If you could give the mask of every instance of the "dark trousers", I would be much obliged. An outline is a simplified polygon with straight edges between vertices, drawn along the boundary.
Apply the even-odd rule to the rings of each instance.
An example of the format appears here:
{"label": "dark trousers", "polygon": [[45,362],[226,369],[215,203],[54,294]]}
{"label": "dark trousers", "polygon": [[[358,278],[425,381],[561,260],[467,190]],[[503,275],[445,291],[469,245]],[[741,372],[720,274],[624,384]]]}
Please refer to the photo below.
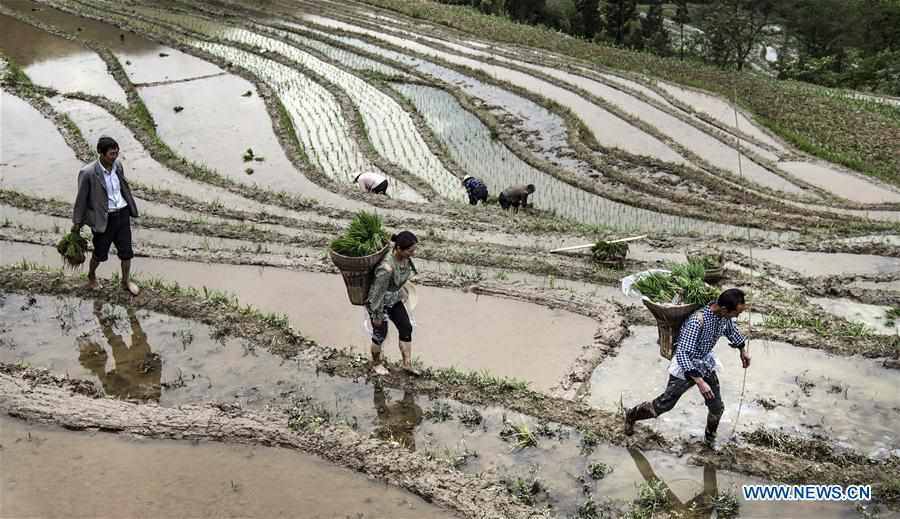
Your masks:
{"label": "dark trousers", "polygon": [[[652,401],[653,412],[657,416],[671,410],[683,394],[696,385],[693,379],[689,377],[682,379],[670,375],[664,392]],[[714,371],[709,375],[702,378],[709,385],[713,392],[714,398],[705,401],[708,411],[706,434],[714,436],[718,427],[719,422],[724,411],[724,404],[722,400],[719,381]]]}
{"label": "dark trousers", "polygon": [[388,188],[388,180],[384,180],[372,189],[372,193],[385,195]]}
{"label": "dark trousers", "polygon": [[512,202],[506,197],[504,193],[501,193],[498,198],[498,202],[502,209],[506,210],[513,206],[514,212],[518,212],[519,206],[519,202]]}
{"label": "dark trousers", "polygon": [[469,202],[472,206],[477,205],[478,201],[485,203],[488,197],[488,189],[484,186],[476,188],[468,191]]}
{"label": "dark trousers", "polygon": [[126,207],[108,215],[108,220],[106,230],[102,233],[94,233],[92,240],[94,249],[93,256],[98,262],[103,262],[107,260],[111,245],[115,244],[117,251],[117,256],[123,261],[132,259],[134,255],[132,244],[132,240],[129,209]]}
{"label": "dark trousers", "polygon": [[[413,328],[403,302],[401,301],[386,309],[389,320],[394,323],[398,330],[400,341],[409,342],[412,340],[412,332]],[[388,334],[388,324],[387,320],[383,320],[381,326],[374,328],[372,342],[378,345],[382,345]]]}

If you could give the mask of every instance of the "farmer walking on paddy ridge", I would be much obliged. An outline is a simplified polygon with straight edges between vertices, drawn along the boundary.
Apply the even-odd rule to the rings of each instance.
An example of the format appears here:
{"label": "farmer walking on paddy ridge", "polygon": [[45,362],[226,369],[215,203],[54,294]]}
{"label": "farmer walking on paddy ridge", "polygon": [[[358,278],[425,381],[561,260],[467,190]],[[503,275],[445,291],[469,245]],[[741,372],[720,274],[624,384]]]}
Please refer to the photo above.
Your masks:
{"label": "farmer walking on paddy ridge", "polygon": [[520,204],[522,208],[528,208],[528,196],[535,192],[535,187],[532,183],[527,185],[516,185],[509,187],[498,196],[498,201],[502,209],[506,210],[512,206],[516,214],[520,208]]}
{"label": "farmer walking on paddy ridge", "polygon": [[388,371],[382,363],[382,345],[388,333],[388,319],[393,322],[398,331],[400,349],[402,357],[402,367],[408,373],[415,376],[420,375],[412,366],[411,344],[413,327],[404,301],[409,295],[409,290],[406,286],[410,278],[417,272],[412,260],[417,248],[417,238],[411,231],[403,231],[392,236],[391,241],[395,244],[393,250],[376,267],[373,280],[366,303],[372,327],[372,341],[371,350],[373,371],[379,375],[387,375]]}
{"label": "farmer walking on paddy ridge", "polygon": [[388,179],[382,175],[372,172],[367,172],[358,175],[354,178],[353,182],[357,184],[363,191],[377,194],[386,195],[388,187]]}
{"label": "farmer walking on paddy ridge", "polygon": [[83,225],[89,225],[93,234],[93,250],[88,273],[88,287],[92,289],[97,288],[96,270],[99,264],[107,260],[111,245],[115,244],[121,264],[122,277],[121,282],[123,289],[136,296],[141,289],[130,279],[131,261],[134,255],[132,245],[131,218],[137,218],[139,214],[130,187],[126,181],[122,164],[118,161],[119,147],[115,140],[104,135],[97,142],[98,159],[84,166],[78,174],[78,188],[73,211],[73,223],[72,232],[79,233]]}
{"label": "farmer walking on paddy ridge", "polygon": [[467,175],[462,179],[462,184],[466,190],[468,195],[470,205],[476,206],[479,200],[480,201],[485,204],[489,195],[487,187],[480,179]]}
{"label": "farmer walking on paddy ridge", "polygon": [[696,384],[708,408],[705,442],[711,448],[714,444],[717,430],[724,408],[716,372],[721,366],[712,350],[721,336],[729,338],[731,347],[739,350],[744,370],[750,366],[750,354],[746,346],[746,341],[738,329],[734,321],[746,308],[744,292],[733,287],[721,293],[716,301],[699,309],[684,321],[676,341],[675,353],[668,369],[669,375],[667,386],[662,394],[652,401],[645,402],[625,412],[625,435],[632,435],[635,421],[657,417],[673,408],[681,396]]}

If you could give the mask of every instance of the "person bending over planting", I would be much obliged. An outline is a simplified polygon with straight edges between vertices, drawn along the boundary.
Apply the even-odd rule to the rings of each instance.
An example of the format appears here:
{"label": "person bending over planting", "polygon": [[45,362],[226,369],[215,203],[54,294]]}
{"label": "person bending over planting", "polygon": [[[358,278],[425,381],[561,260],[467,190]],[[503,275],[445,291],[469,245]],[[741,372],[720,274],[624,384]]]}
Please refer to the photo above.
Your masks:
{"label": "person bending over planting", "polygon": [[467,192],[470,205],[475,206],[480,201],[485,204],[489,195],[487,187],[482,180],[468,175],[463,178],[462,183]]}
{"label": "person bending over planting", "polygon": [[389,183],[387,178],[377,173],[371,172],[367,172],[358,175],[354,178],[353,182],[357,184],[363,191],[376,194],[387,195],[387,191]]}
{"label": "person bending over planting", "polygon": [[139,216],[138,210],[124,174],[124,168],[118,160],[119,147],[115,140],[104,136],[99,139],[97,145],[98,159],[84,166],[78,174],[78,188],[73,211],[73,223],[72,232],[79,233],[83,225],[89,225],[93,234],[93,253],[89,264],[88,288],[97,288],[96,270],[101,263],[107,260],[110,246],[114,243],[121,263],[122,287],[133,295],[138,295],[139,287],[130,280],[130,272],[131,260],[134,255],[132,246],[131,219]]}
{"label": "person bending over planting", "polygon": [[716,301],[698,310],[685,320],[676,339],[676,350],[668,369],[669,375],[667,386],[662,394],[652,401],[645,402],[625,412],[625,435],[632,435],[635,421],[653,418],[671,410],[683,394],[696,384],[709,410],[704,440],[708,446],[713,447],[719,422],[724,411],[719,382],[716,372],[721,365],[712,350],[721,336],[728,337],[732,347],[739,350],[743,368],[747,369],[750,365],[750,356],[745,339],[739,331],[734,321],[746,308],[744,293],[738,289],[728,289],[721,293]]}
{"label": "person bending over planting", "polygon": [[522,208],[528,208],[528,196],[535,192],[535,187],[532,183],[527,185],[515,185],[508,188],[499,194],[498,201],[502,209],[506,210],[512,206],[516,214],[520,208],[520,204]]}
{"label": "person bending over planting", "polygon": [[366,303],[373,330],[371,347],[373,371],[379,375],[387,375],[388,371],[382,363],[382,345],[388,334],[388,318],[394,323],[398,330],[403,370],[416,377],[420,374],[413,368],[411,355],[412,327],[407,310],[402,300],[402,289],[412,275],[417,272],[411,258],[416,254],[417,238],[412,232],[404,231],[391,236],[391,241],[395,244],[393,250],[376,267],[373,280]]}

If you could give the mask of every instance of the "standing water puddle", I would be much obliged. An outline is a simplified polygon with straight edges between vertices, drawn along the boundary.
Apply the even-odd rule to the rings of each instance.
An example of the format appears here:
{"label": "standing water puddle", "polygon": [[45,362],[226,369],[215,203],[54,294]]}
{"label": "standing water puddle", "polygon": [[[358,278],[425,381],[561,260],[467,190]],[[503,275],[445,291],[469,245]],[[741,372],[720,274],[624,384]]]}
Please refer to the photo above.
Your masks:
{"label": "standing water puddle", "polygon": [[[33,196],[54,199],[70,203],[74,200],[77,188],[77,175],[83,164],[63,139],[54,124],[23,100],[0,89],[0,132],[4,136],[0,141],[0,154],[4,162],[0,174],[0,186]],[[195,215],[135,197],[142,215],[177,218],[187,221],[195,219]],[[37,152],[34,143],[42,143]]]}
{"label": "standing water puddle", "polygon": [[132,83],[139,83],[184,80],[198,77],[225,73],[217,66],[175,49],[161,45],[142,36],[93,19],[83,18],[28,0],[8,0],[3,4],[12,10],[107,48],[118,58]]}
{"label": "standing water puddle", "polygon": [[7,418],[0,418],[0,459],[5,470],[0,489],[0,509],[4,517],[31,517],[54,518],[84,517],[116,519],[124,517],[343,517],[450,518],[453,514],[439,509],[416,496],[298,451],[280,448],[167,440],[139,440],[103,433],[74,432],[34,425]]}
{"label": "standing water puddle", "polygon": [[900,202],[900,193],[854,175],[823,165],[806,162],[781,162],[778,166],[793,175],[807,182],[818,186],[846,199],[857,202],[874,204],[883,203],[895,203]]}
{"label": "standing water puddle", "polygon": [[810,277],[836,275],[859,274],[890,274],[900,272],[900,258],[861,254],[837,253],[825,253],[787,250],[778,248],[754,249],[753,254],[755,258],[770,262]]}
{"label": "standing water puddle", "polygon": [[[894,371],[882,368],[877,360],[854,357],[840,357],[775,341],[756,340],[751,343],[752,365],[747,373],[746,390],[738,430],[747,433],[758,427],[781,428],[790,433],[820,433],[869,455],[883,455],[900,447],[900,439],[896,427],[900,414],[900,376]],[[633,328],[633,335],[623,341],[617,356],[608,359],[596,369],[591,379],[590,403],[596,407],[613,410],[618,408],[621,397],[627,407],[655,398],[665,387],[669,362],[658,354],[656,327]],[[673,410],[657,419],[643,422],[668,437],[702,437],[707,411],[699,391],[691,388],[681,399]],[[732,431],[739,406],[743,373],[737,353],[723,339],[715,351],[724,368],[719,375],[725,411],[719,431],[720,438],[727,439]],[[644,377],[635,377],[636,372],[645,373]]]}
{"label": "standing water puddle", "polygon": [[[343,198],[313,183],[289,161],[275,135],[265,105],[253,84],[238,76],[227,75],[221,77],[138,89],[140,94],[157,125],[157,130],[163,140],[178,154],[192,161],[200,163],[241,184],[255,185],[276,192],[283,191],[316,199],[321,203],[332,207],[355,208],[363,205]],[[243,158],[249,148],[258,159],[246,163]],[[176,105],[184,107],[184,111],[176,113],[173,109]],[[253,173],[248,175],[246,169],[252,167]]]}
{"label": "standing water puddle", "polygon": [[95,52],[79,44],[48,33],[9,16],[0,14],[0,54],[7,56],[20,66],[35,84],[54,89],[61,92],[75,92],[80,91],[105,97],[124,104],[126,100],[126,94],[107,71],[106,64]]}
{"label": "standing water puddle", "polygon": [[[238,339],[212,340],[205,325],[156,313],[71,298],[7,294],[2,300],[0,361],[23,361],[77,378],[99,380],[110,396],[157,399],[164,405],[233,398],[250,407],[305,401],[308,397],[320,403],[333,419],[353,424],[364,434],[372,434],[452,464],[469,473],[494,472],[509,479],[527,478],[532,470],[546,491],[543,499],[561,513],[572,514],[589,493],[622,505],[634,499],[638,483],[658,478],[667,483],[677,503],[689,503],[694,497],[714,494],[716,490],[738,492],[741,484],[761,482],[728,472],[687,465],[685,459],[659,452],[643,453],[602,445],[583,450],[584,438],[576,431],[496,408],[473,408],[448,400],[432,400],[411,392],[318,375],[294,361],[285,361]],[[289,470],[312,472],[317,481],[333,482],[337,474],[354,475],[293,451],[231,445],[220,448],[210,444],[188,447],[184,442],[132,441],[112,437],[60,432],[68,452],[90,452],[88,444],[104,448],[104,455],[88,456],[108,464],[117,459],[141,459],[140,467],[166,460],[167,469],[152,470],[151,474],[191,474],[198,466],[204,473],[192,478],[192,496],[221,492],[228,498],[236,487],[249,492],[266,492],[256,485],[268,481],[263,473],[255,477],[256,460],[263,458],[262,472],[279,474],[302,487],[309,481]],[[4,466],[15,466],[16,480],[3,482],[17,507],[36,507],[37,499],[23,490],[42,487],[85,467],[69,467],[78,459],[48,454],[53,463],[30,463],[21,457],[43,454],[45,431],[20,432],[31,427],[14,421],[1,429],[23,439],[3,438]],[[778,511],[790,510],[791,517],[845,517],[850,507],[839,503],[794,505],[778,504]],[[525,425],[539,437],[537,446],[518,450],[499,436],[505,421]],[[742,502],[745,517],[771,516],[776,508],[765,503]],[[596,483],[585,476],[593,463],[604,463],[611,471]],[[74,506],[94,507],[96,502],[83,497],[76,488]],[[168,489],[172,502],[193,504],[193,499]],[[233,453],[240,453],[241,469],[218,465],[230,463]],[[410,499],[420,518],[429,509],[416,500]],[[147,484],[152,489],[167,483],[152,477]],[[155,455],[153,449],[179,449],[184,451]],[[19,486],[21,478],[35,479],[33,484]],[[287,506],[283,498],[263,502]],[[359,488],[351,479],[341,488]],[[100,470],[126,470],[101,464]],[[168,499],[154,500],[154,506],[164,506]],[[375,501],[375,506],[387,507],[388,501]],[[253,504],[244,493],[243,507]],[[403,495],[388,488],[384,495]],[[71,489],[71,478],[59,487]],[[291,461],[284,469],[277,460]],[[147,390],[162,381],[156,392]],[[208,474],[225,474],[221,480]],[[325,505],[313,501],[312,508]]]}
{"label": "standing water puddle", "polygon": [[[529,303],[470,294],[454,290],[418,286],[419,305],[413,313],[416,323],[413,335],[413,354],[428,366],[455,367],[467,370],[488,370],[495,375],[518,378],[531,382],[533,388],[545,391],[557,384],[568,371],[585,346],[592,344],[597,325],[593,320],[568,312],[550,309]],[[367,356],[369,341],[363,330],[365,311],[349,304],[343,282],[339,275],[298,272],[272,268],[207,264],[140,258],[133,263],[133,271],[140,276],[151,276],[197,288],[205,287],[235,294],[243,304],[249,304],[266,312],[287,315],[293,326],[306,336],[325,346],[348,347]],[[386,354],[394,361],[399,360],[396,329],[392,326],[385,347]],[[114,262],[99,271],[100,276],[109,276],[118,269]],[[41,261],[41,257],[29,254],[29,261]],[[51,268],[59,264],[52,260]]]}
{"label": "standing water puddle", "polygon": [[900,335],[900,327],[895,321],[892,325],[886,314],[892,307],[859,303],[853,300],[840,298],[838,299],[809,297],[810,302],[820,306],[827,312],[852,322],[860,322],[866,325],[872,333],[880,335]]}

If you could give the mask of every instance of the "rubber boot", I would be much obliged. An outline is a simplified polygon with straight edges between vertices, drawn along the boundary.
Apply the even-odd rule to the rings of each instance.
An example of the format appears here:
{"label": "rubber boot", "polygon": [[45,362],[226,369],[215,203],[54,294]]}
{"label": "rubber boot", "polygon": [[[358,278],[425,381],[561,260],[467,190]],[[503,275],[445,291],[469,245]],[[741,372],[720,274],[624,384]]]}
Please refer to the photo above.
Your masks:
{"label": "rubber boot", "polygon": [[714,449],[718,426],[722,415],[716,415],[709,413],[707,419],[707,425],[706,425],[704,442],[707,447]]}
{"label": "rubber boot", "polygon": [[625,414],[625,426],[624,433],[630,437],[634,432],[634,423],[638,421],[656,417],[657,416],[654,408],[652,402],[646,402],[627,410]]}
{"label": "rubber boot", "polygon": [[384,376],[389,374],[388,370],[385,367],[382,362],[382,346],[372,343],[370,349],[372,357],[372,368],[373,372],[377,375]]}
{"label": "rubber boot", "polygon": [[412,345],[411,342],[401,341],[400,340],[399,345],[401,351],[402,359],[402,366],[405,371],[409,374],[413,376],[420,376],[419,371],[413,368],[412,361],[411,349]]}

